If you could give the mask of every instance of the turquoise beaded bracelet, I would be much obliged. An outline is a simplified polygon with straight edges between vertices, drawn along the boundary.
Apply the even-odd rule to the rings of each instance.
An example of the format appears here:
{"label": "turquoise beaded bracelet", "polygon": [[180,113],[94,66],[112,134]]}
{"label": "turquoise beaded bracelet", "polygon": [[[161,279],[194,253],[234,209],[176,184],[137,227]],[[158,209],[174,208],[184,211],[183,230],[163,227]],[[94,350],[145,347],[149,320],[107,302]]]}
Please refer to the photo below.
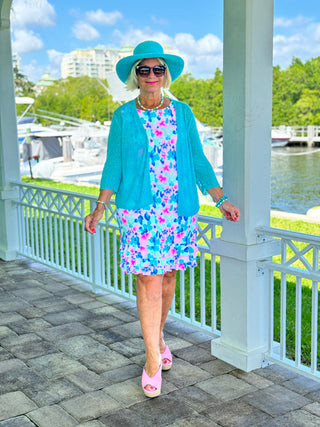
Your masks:
{"label": "turquoise beaded bracelet", "polygon": [[107,205],[105,202],[98,200],[96,201],[97,205],[98,203],[102,204],[106,209]]}
{"label": "turquoise beaded bracelet", "polygon": [[216,203],[216,207],[219,208],[223,203],[224,202],[228,200],[228,197],[226,196],[222,196]]}

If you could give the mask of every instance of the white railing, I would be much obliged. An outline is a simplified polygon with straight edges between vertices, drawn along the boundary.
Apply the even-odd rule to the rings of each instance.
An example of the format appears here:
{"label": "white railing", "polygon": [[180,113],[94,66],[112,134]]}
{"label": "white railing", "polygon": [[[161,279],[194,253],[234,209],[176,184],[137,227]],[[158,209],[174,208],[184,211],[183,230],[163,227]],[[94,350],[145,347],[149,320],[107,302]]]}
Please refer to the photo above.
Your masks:
{"label": "white railing", "polygon": [[[307,126],[291,126],[281,125],[279,126],[273,126],[272,129],[274,130],[278,130],[283,132],[287,132],[293,138],[301,138],[301,140],[314,139],[318,140],[320,137],[320,126],[309,125]],[[223,127],[218,127],[210,126],[211,131],[215,134],[222,134],[223,132]]]}
{"label": "white railing", "polygon": [[320,329],[319,308],[320,272],[319,268],[320,236],[316,236],[266,227],[257,229],[258,242],[264,241],[272,238],[281,239],[281,255],[273,259],[259,262],[258,267],[262,273],[266,270],[269,274],[269,342],[267,359],[288,366],[297,371],[313,378],[320,379],[320,356],[319,335]]}
{"label": "white railing", "polygon": [[[96,234],[92,236],[82,230],[85,215],[95,208],[96,197],[67,191],[18,183],[20,197],[17,204],[19,222],[20,254],[38,261],[90,283],[94,290],[110,291],[135,301],[134,276],[124,274],[119,267],[119,233],[115,215],[114,202],[109,204],[104,218],[98,225]],[[313,378],[319,379],[320,349],[318,342],[320,327],[318,298],[320,278],[319,265],[320,237],[266,227],[257,229],[258,242],[274,239],[279,239],[281,243],[281,256],[258,262],[259,274],[269,274],[269,299],[266,303],[269,307],[269,345],[267,359],[287,366]],[[219,257],[212,253],[215,239],[219,238],[222,228],[222,219],[200,215],[198,219],[198,236],[199,256],[198,267],[178,274],[176,294],[171,309],[171,316],[193,325],[215,336],[220,335],[220,268]]]}
{"label": "white railing", "polygon": [[314,126],[311,125],[307,126],[292,126],[288,128],[290,128],[292,137],[315,139],[319,138],[320,134],[320,126]]}
{"label": "white railing", "polygon": [[307,126],[289,126],[281,125],[281,126],[271,128],[274,130],[278,130],[287,134],[290,135],[290,142],[295,142],[318,143],[320,140],[320,126],[309,125]]}
{"label": "white railing", "polygon": [[[104,217],[97,227],[97,232],[93,237],[83,230],[84,217],[96,206],[96,197],[72,192],[20,183],[15,185],[19,188],[20,196],[17,205],[19,222],[20,254],[45,264],[90,283],[95,291],[106,290],[114,292],[135,301],[134,282],[135,276],[124,274],[119,267],[119,234],[118,227],[115,217],[115,207],[113,201],[109,204]],[[198,238],[199,256],[198,267],[178,274],[177,291],[172,305],[170,314],[174,317],[207,331],[214,336],[220,335],[220,313],[219,290],[217,277],[219,270],[218,256],[211,254],[210,247],[221,231],[222,220],[218,218],[199,216],[198,221]]]}

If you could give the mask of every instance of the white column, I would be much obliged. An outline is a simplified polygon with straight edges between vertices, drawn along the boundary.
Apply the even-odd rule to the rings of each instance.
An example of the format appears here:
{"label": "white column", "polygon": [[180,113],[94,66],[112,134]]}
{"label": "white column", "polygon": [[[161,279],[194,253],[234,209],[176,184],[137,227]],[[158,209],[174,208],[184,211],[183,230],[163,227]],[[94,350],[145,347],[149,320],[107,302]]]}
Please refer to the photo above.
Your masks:
{"label": "white column", "polygon": [[18,233],[17,212],[13,205],[13,201],[17,196],[16,191],[12,189],[10,183],[15,180],[20,180],[19,155],[17,136],[16,113],[13,75],[11,46],[10,23],[10,16],[11,0],[0,0],[0,258],[6,260],[11,260],[15,258],[18,248]]}
{"label": "white column", "polygon": [[257,260],[268,258],[279,249],[274,242],[257,244],[255,227],[270,224],[271,117],[272,111],[272,56],[273,34],[273,0],[224,0],[224,66],[223,70],[224,84],[223,164],[224,190],[232,202],[240,207],[242,217],[238,223],[225,222],[221,239],[216,245],[216,252],[221,255],[221,338],[212,341],[212,354],[221,359],[243,370],[248,371],[262,366],[264,353],[267,349],[268,325],[268,275],[259,275],[257,268]]}

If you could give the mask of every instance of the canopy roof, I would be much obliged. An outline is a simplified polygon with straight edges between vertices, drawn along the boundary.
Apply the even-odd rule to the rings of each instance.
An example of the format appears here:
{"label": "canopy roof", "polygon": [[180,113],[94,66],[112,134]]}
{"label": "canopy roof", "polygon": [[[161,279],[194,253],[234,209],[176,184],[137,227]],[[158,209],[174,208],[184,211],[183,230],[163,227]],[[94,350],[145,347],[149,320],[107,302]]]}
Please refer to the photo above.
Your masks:
{"label": "canopy roof", "polygon": [[16,104],[32,104],[34,103],[34,99],[30,97],[16,97],[15,100]]}

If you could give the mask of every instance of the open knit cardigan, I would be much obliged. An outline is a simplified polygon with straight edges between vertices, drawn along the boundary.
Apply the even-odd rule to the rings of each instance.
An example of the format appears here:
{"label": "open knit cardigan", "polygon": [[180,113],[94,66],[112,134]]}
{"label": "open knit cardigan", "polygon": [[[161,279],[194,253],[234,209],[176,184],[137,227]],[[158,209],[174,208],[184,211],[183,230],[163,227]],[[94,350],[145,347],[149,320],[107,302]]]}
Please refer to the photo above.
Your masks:
{"label": "open knit cardigan", "polygon": [[[127,209],[149,208],[153,201],[150,178],[148,143],[148,137],[136,109],[135,101],[133,100],[121,106],[114,112],[108,139],[107,157],[101,178],[100,189],[112,189],[116,194],[115,202],[117,207]],[[197,213],[199,208],[197,185],[204,195],[208,194],[207,189],[220,186],[213,170],[203,151],[194,116],[189,106],[183,102],[171,100],[176,111],[177,135],[176,153],[178,184],[178,216],[191,216]]]}

